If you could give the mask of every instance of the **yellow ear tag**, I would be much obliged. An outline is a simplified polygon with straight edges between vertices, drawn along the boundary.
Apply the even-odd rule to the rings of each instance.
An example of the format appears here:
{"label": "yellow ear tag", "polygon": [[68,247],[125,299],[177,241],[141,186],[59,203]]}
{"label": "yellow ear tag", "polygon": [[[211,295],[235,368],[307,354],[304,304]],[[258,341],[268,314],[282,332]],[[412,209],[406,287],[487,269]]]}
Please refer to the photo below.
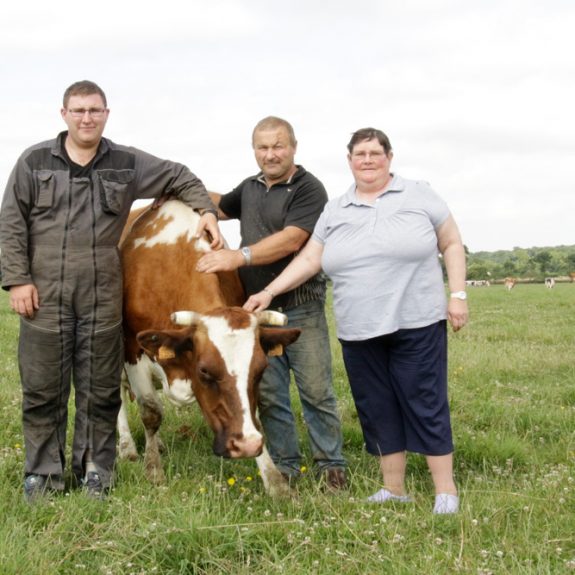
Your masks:
{"label": "yellow ear tag", "polygon": [[278,344],[272,348],[268,351],[268,356],[279,356],[283,354],[283,346],[282,344]]}
{"label": "yellow ear tag", "polygon": [[157,356],[159,360],[165,360],[175,358],[176,356],[173,350],[165,346],[161,346],[158,351],[158,356]]}

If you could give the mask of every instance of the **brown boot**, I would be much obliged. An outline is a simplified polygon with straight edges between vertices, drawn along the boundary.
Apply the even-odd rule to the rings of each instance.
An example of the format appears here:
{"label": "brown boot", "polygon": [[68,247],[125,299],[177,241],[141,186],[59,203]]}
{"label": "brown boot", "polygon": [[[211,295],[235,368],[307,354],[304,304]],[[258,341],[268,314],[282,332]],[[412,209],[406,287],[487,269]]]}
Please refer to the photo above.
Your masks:
{"label": "brown boot", "polygon": [[337,491],[342,490],[347,488],[347,481],[345,469],[338,467],[329,467],[324,473],[326,488],[330,491]]}

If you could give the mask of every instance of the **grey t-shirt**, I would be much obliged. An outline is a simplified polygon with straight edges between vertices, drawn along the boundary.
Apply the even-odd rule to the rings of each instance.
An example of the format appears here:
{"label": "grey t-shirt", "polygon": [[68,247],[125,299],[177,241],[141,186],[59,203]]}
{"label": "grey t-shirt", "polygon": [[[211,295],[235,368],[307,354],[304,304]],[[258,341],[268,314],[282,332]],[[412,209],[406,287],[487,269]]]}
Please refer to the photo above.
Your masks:
{"label": "grey t-shirt", "polygon": [[338,338],[349,341],[364,340],[394,332],[400,329],[422,327],[446,318],[446,298],[437,242],[436,230],[448,217],[450,212],[445,202],[425,182],[406,180],[395,174],[386,192],[379,196],[373,205],[364,204],[357,200],[354,185],[342,196],[328,202],[314,229],[313,239],[324,245],[322,268],[333,282],[334,306]]}

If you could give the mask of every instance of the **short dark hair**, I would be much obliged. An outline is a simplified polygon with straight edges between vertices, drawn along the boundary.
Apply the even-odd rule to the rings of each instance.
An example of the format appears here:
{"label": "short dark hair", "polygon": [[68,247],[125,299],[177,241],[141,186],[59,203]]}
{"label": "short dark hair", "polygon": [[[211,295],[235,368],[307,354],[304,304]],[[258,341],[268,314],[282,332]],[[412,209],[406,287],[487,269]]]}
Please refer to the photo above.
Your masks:
{"label": "short dark hair", "polygon": [[355,145],[361,142],[376,139],[384,149],[386,156],[392,151],[392,149],[390,141],[386,134],[380,130],[373,128],[364,128],[354,132],[347,146],[348,151],[351,154]]}
{"label": "short dark hair", "polygon": [[67,108],[70,97],[78,95],[85,96],[96,94],[100,95],[104,103],[104,106],[107,107],[107,100],[104,92],[96,83],[86,80],[82,80],[74,83],[65,90],[63,98],[63,107]]}
{"label": "short dark hair", "polygon": [[294,130],[291,124],[287,121],[281,118],[274,116],[268,116],[259,121],[256,125],[253,131],[252,136],[252,146],[254,141],[256,132],[262,130],[275,129],[280,127],[284,127],[288,133],[289,140],[291,145],[295,147],[297,143],[295,136]]}

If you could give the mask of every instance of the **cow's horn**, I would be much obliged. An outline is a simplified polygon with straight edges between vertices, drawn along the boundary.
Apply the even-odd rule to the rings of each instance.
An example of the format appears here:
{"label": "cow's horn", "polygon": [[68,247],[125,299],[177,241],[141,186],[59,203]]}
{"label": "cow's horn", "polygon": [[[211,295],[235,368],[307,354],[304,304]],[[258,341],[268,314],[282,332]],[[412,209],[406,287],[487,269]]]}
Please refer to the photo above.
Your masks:
{"label": "cow's horn", "polygon": [[258,320],[258,324],[270,325],[275,326],[283,326],[287,325],[288,321],[287,316],[279,312],[270,310],[255,312]]}
{"label": "cow's horn", "polygon": [[194,324],[198,322],[201,314],[197,312],[193,311],[177,311],[171,314],[171,321],[176,324],[181,325],[189,326]]}

